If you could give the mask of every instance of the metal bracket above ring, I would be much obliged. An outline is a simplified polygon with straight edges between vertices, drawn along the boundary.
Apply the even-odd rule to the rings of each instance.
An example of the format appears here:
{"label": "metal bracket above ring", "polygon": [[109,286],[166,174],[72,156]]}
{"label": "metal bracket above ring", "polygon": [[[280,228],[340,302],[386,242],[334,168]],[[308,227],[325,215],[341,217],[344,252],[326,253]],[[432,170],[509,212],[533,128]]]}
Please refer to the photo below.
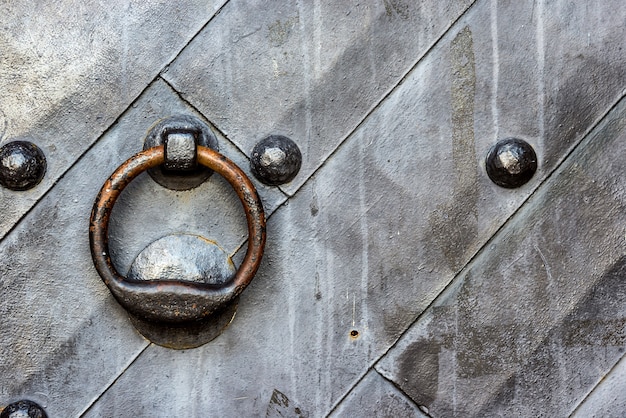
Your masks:
{"label": "metal bracket above ring", "polygon": [[149,175],[159,184],[171,190],[187,190],[197,187],[209,178],[213,172],[209,169],[198,165],[196,161],[196,146],[203,146],[218,151],[218,143],[216,137],[207,125],[197,118],[189,115],[178,115],[161,120],[152,127],[145,138],[143,150],[161,145],[165,145],[165,163],[160,167],[148,170]]}

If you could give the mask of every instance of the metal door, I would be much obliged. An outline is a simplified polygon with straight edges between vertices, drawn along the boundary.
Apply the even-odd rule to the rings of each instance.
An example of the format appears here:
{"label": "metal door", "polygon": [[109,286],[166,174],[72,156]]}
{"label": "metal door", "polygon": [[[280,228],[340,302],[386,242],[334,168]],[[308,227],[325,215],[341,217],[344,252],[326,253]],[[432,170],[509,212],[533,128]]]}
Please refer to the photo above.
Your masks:
{"label": "metal door", "polygon": [[[626,9],[620,1],[403,0],[280,2],[225,0],[82,2],[67,0],[57,2],[13,1],[0,3],[0,144],[23,139],[41,147],[48,169],[41,183],[27,191],[0,190],[0,406],[27,398],[41,405],[50,417],[223,416],[623,416],[626,412],[626,209],[626,58]],[[268,215],[266,251],[258,274],[239,299],[235,317],[218,338],[196,349],[178,350],[157,346],[141,336],[98,276],[89,253],[88,229],[91,206],[104,181],[121,163],[142,149],[145,134],[156,121],[179,113],[203,119],[218,137],[220,151],[250,174],[248,158],[256,142],[269,135],[285,135],[298,143],[304,160],[296,179],[280,186],[267,186],[253,179]],[[237,260],[246,241],[245,219],[231,186],[217,175],[191,191],[169,191],[144,174],[129,185],[111,218],[111,254],[121,272],[148,243],[169,233],[190,232],[214,239]],[[489,147],[508,136],[526,140],[537,153],[538,170],[526,185],[509,189],[494,184],[484,170]]]}

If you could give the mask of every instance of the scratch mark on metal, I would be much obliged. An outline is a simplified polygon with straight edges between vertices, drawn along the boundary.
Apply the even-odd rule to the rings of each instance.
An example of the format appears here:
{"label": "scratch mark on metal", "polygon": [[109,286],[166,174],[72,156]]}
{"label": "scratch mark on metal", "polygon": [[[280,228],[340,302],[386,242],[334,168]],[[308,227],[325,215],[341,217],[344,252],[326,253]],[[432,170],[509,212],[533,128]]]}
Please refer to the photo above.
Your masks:
{"label": "scratch mark on metal", "polygon": [[525,256],[523,254],[519,256],[508,265],[505,270],[507,270],[512,266],[519,260]]}
{"label": "scratch mark on metal", "polygon": [[551,271],[546,258],[545,257],[538,246],[537,245],[533,245],[533,246],[537,251],[541,258],[548,277],[549,281],[552,282],[552,278]]}

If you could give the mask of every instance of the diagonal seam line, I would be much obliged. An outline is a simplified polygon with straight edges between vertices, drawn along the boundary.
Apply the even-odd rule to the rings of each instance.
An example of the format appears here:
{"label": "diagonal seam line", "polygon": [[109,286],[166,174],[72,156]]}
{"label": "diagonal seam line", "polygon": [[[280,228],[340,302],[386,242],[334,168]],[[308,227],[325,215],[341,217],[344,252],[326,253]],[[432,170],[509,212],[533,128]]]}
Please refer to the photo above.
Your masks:
{"label": "diagonal seam line", "polygon": [[422,61],[428,55],[457,24],[479,0],[473,0],[471,4],[464,9],[454,21],[449,24],[449,25],[417,59],[392,87],[385,93],[381,97],[370,110],[366,111],[364,115],[360,120],[337,144],[326,157],[322,163],[316,168],[315,168],[302,184],[289,194],[292,198],[297,193],[310,181],[312,177],[324,167],[331,157],[333,157],[347,140],[355,134],[355,133],[375,111],[379,109],[384,102],[404,83],[414,70]]}
{"label": "diagonal seam line", "polygon": [[[160,81],[164,82],[180,100],[200,115],[210,124],[212,129],[213,129],[223,137],[249,160],[248,155],[221,130],[203,113],[191,103],[182,96],[178,90],[163,77],[159,76]],[[285,197],[284,201],[274,208],[272,212],[268,214],[266,212],[266,222],[270,220],[273,215],[283,206],[287,205],[287,202],[294,196],[290,196],[278,187],[276,189]],[[233,250],[229,256],[232,258],[245,246],[248,241],[247,237]]]}
{"label": "diagonal seam line", "polygon": [[106,135],[115,127],[124,115],[137,103],[147,90],[149,90],[160,77],[160,73],[179,57],[182,52],[214,19],[231,0],[226,0],[218,10],[214,12],[204,25],[191,37],[179,51],[176,56],[160,69],[152,80],[148,82],[145,88],[140,91],[127,107],[123,109],[110,125],[106,128],[102,132],[93,143],[88,146],[76,159],[73,163],[68,166],[57,178],[41,196],[35,200],[32,204],[13,224],[0,239],[0,244],[10,235],[25,218],[55,187],[100,141]]}
{"label": "diagonal seam line", "polygon": [[58,183],[62,181],[65,177],[100,141],[104,136],[108,134],[130,108],[138,102],[143,95],[154,83],[157,78],[157,76],[147,84],[147,85],[131,102],[100,135],[97,139],[86,148],[76,159],[76,160],[65,169],[50,186],[19,218],[6,232],[0,240],[0,244],[9,236],[26,217],[55,187]]}
{"label": "diagonal seam line", "polygon": [[[293,197],[315,176],[348,140],[365,122],[386,100],[389,97],[403,84],[413,71],[422,61],[426,57],[431,53],[463,18],[479,0],[474,0],[471,4],[464,9],[459,15],[424,52],[418,58],[403,75],[396,84],[389,89],[374,106],[370,109],[350,132],[348,132],[335,148],[326,158],[294,192],[289,196]],[[396,345],[398,341],[407,331],[448,287],[454,280],[454,276],[444,288],[433,300],[407,327],[387,350],[381,355],[373,360],[366,370],[337,400],[326,415],[327,417],[334,412],[338,407],[354,389],[365,377],[369,371],[373,370],[382,375],[375,369],[375,365]],[[275,214],[288,200],[274,211]]]}
{"label": "diagonal seam line", "polygon": [[568,416],[570,418],[574,416],[578,411],[586,402],[597,389],[604,383],[606,378],[609,377],[622,361],[626,361],[626,353],[624,353],[605,375],[602,376],[594,386],[580,401]]}
{"label": "diagonal seam line", "polygon": [[356,382],[351,389],[347,391],[345,395],[341,397],[341,398],[325,416],[327,418],[331,416],[349,395],[353,390],[357,386],[361,383],[370,372],[375,373],[389,383],[408,400],[408,402],[412,405],[424,415],[429,418],[433,417],[429,414],[424,412],[416,402],[407,394],[391,380],[375,369],[373,364],[368,368],[363,375],[358,378]]}
{"label": "diagonal seam line", "polygon": [[[176,94],[179,99],[193,110],[203,117],[211,126],[217,133],[223,137],[249,160],[248,154],[237,144],[229,138],[227,134],[224,132],[203,113],[199,109],[186,99],[184,97],[170,82],[160,75],[159,79],[163,82]],[[280,187],[275,188],[283,195],[288,199],[293,196],[291,196],[284,192]],[[273,211],[275,212],[282,205],[280,205]]]}
{"label": "diagonal seam line", "polygon": [[102,392],[91,401],[83,410],[79,415],[80,418],[86,415],[91,409],[115,384],[123,375],[139,358],[149,347],[153,345],[152,343],[148,343],[135,357],[131,359],[131,360],[120,372],[111,382],[111,383],[104,388]]}
{"label": "diagonal seam line", "polygon": [[[179,51],[176,56],[160,69],[152,80],[147,83],[146,87],[139,92],[126,108],[124,108],[114,120],[100,135],[95,141],[91,144],[77,157],[75,161],[64,170],[44,193],[32,204],[30,208],[23,213],[6,232],[0,240],[0,245],[18,226],[34,209],[79,162],[116,126],[121,119],[140,99],[155,83],[157,80],[161,79],[160,75],[173,61],[177,59],[185,48],[205,29],[231,0],[226,0],[218,10],[214,12],[204,25],[191,37]],[[120,378],[152,344],[150,343],[143,349],[131,361],[114,379],[104,390],[101,394],[97,397],[81,412],[80,417],[84,416],[95,404]]]}
{"label": "diagonal seam line", "polygon": [[478,257],[508,225],[511,221],[522,209],[527,202],[552,178],[554,174],[563,164],[581,145],[584,141],[591,133],[617,106],[626,96],[626,89],[619,94],[617,100],[609,106],[607,111],[600,116],[585,132],[577,143],[559,160],[555,166],[536,187],[514,212],[509,216],[489,239],[477,250],[463,267],[444,287],[437,295],[426,307],[407,327],[396,340],[375,362],[374,367],[388,354],[419,320],[443,297],[442,295],[449,289],[466,273],[470,266]]}
{"label": "diagonal seam line", "polygon": [[193,110],[199,114],[207,121],[211,124],[211,128],[213,129],[226,139],[229,142],[240,152],[247,157],[247,153],[237,144],[233,141],[214,123],[202,112],[181,94],[167,79],[163,77],[161,72],[159,76],[160,80],[164,82],[177,96],[179,99]]}
{"label": "diagonal seam line", "polygon": [[422,409],[406,392],[393,381],[385,376],[377,370],[373,369],[375,373],[376,373],[386,381],[390,383],[391,385],[408,399],[410,403],[414,405],[420,412],[422,414],[430,418],[432,418],[432,416],[424,411]]}
{"label": "diagonal seam line", "polygon": [[226,0],[211,16],[202,26],[180,49],[173,59],[168,62],[158,73],[157,77],[159,77],[182,53],[198,36],[222,11],[225,7],[231,0]]}

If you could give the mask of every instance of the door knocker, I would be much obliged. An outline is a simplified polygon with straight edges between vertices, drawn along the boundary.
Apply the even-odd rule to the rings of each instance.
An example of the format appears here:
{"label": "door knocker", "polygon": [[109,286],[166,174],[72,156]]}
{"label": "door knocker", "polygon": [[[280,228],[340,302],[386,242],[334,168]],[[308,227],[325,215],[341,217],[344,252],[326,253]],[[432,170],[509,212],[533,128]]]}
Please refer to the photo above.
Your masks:
{"label": "door knocker", "polygon": [[[167,140],[164,145],[159,145],[137,153],[125,162],[106,180],[95,201],[90,218],[90,246],[95,268],[115,298],[130,314],[139,331],[155,343],[176,348],[186,348],[206,343],[186,336],[212,327],[211,320],[216,314],[227,309],[252,280],[258,269],[263,254],[266,236],[265,217],[262,203],[253,184],[240,168],[226,157],[207,147],[197,145],[191,146],[177,144],[175,152],[169,149]],[[231,185],[241,201],[246,215],[248,232],[248,245],[245,257],[231,279],[221,284],[193,282],[169,278],[150,281],[139,280],[129,275],[125,278],[113,266],[110,256],[108,240],[108,225],[113,206],[125,187],[142,172],[168,163],[175,159],[180,160],[180,150],[199,164],[223,176]],[[175,140],[183,143],[187,140],[184,134],[177,131]]]}

